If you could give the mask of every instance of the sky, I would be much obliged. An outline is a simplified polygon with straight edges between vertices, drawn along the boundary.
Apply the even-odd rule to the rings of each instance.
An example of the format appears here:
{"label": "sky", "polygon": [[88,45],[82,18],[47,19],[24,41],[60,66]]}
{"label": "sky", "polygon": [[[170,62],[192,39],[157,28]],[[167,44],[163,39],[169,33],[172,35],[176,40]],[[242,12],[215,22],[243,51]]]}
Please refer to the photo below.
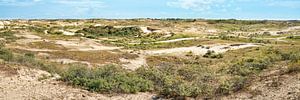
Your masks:
{"label": "sky", "polygon": [[117,19],[140,18],[193,18],[216,19],[255,19],[262,20],[269,19],[292,20],[300,20],[300,0],[0,0],[0,19],[79,19],[96,18]]}

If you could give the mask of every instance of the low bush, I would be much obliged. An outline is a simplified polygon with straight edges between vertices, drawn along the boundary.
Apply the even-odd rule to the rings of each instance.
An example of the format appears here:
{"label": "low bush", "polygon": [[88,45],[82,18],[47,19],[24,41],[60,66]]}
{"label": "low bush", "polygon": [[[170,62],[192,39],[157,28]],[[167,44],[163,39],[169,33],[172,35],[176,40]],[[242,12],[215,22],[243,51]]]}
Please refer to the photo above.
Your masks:
{"label": "low bush", "polygon": [[77,33],[83,33],[87,36],[92,36],[90,35],[97,36],[129,36],[127,37],[136,36],[140,36],[142,34],[142,30],[140,28],[136,27],[128,27],[116,28],[112,26],[90,26],[89,28],[85,28],[76,32]]}
{"label": "low bush", "polygon": [[[165,66],[164,68],[158,68],[154,67],[142,68],[138,69],[137,72],[139,75],[145,79],[150,80],[154,83],[155,89],[155,91],[157,91],[162,95],[166,96],[167,97],[196,97],[201,95],[204,96],[208,96],[212,95],[213,88],[211,84],[209,82],[213,79],[211,74],[210,76],[209,72],[210,73],[206,68],[199,66],[183,66],[180,68],[173,67],[169,66]],[[199,72],[203,72],[204,73],[199,73]]]}
{"label": "low bush", "polygon": [[0,59],[2,59],[6,61],[10,61],[13,60],[13,53],[9,50],[5,48],[1,47],[0,48]]}
{"label": "low bush", "polygon": [[232,93],[232,92],[236,92],[240,90],[244,87],[246,83],[246,78],[244,77],[236,76],[232,78],[232,79],[224,81],[224,82],[220,84],[218,88],[215,90],[215,94],[218,95],[228,95]]}
{"label": "low bush", "polygon": [[132,93],[150,91],[153,89],[153,83],[150,81],[142,78],[133,73],[130,73],[120,67],[115,66],[111,65],[112,66],[106,66],[99,68],[91,69],[85,68],[87,67],[76,66],[70,67],[67,71],[62,74],[62,80],[78,86],[82,86],[91,91],[93,91],[105,93]]}
{"label": "low bush", "polygon": [[206,54],[204,55],[203,56],[203,57],[208,58],[214,58],[218,59],[223,58],[223,55],[219,53],[220,54],[216,54],[214,51],[208,50]]}

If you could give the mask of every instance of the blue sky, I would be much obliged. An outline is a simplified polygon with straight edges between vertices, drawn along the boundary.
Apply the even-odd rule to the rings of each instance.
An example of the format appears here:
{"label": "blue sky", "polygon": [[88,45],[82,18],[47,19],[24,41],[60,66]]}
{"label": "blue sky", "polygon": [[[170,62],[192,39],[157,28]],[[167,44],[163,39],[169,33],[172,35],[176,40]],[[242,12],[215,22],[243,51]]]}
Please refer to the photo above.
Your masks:
{"label": "blue sky", "polygon": [[91,18],[195,18],[218,19],[229,19],[227,18],[241,19],[300,19],[300,0],[0,0],[0,19],[14,19],[18,18],[23,19],[46,18]]}

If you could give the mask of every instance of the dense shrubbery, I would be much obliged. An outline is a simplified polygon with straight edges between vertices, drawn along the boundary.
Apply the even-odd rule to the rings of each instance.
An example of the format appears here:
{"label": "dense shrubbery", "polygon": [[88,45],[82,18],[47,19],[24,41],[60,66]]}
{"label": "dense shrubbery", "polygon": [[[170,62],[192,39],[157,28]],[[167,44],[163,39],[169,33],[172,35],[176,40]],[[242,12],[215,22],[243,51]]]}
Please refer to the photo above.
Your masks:
{"label": "dense shrubbery", "polygon": [[151,81],[143,79],[136,74],[128,72],[120,67],[112,66],[105,66],[100,68],[90,69],[89,69],[85,67],[76,66],[72,67],[68,70],[62,75],[62,80],[69,82],[74,85],[83,86],[89,90],[92,91],[108,93],[132,93],[149,91],[153,90],[153,86]]}
{"label": "dense shrubbery", "polygon": [[228,71],[230,74],[242,76],[247,76],[249,75],[257,72],[267,68],[271,63],[269,59],[269,58],[262,59],[258,59],[248,58],[249,59],[244,59],[240,61],[235,63],[230,67]]}
{"label": "dense shrubbery", "polygon": [[183,66],[179,68],[178,68],[174,66],[166,66],[162,68],[151,67],[147,68],[141,68],[136,72],[142,77],[149,80],[153,81],[155,87],[155,91],[157,91],[162,95],[169,97],[173,97],[186,96],[196,97],[200,95],[204,96],[208,96],[212,95],[213,88],[211,84],[209,83],[213,78],[210,71],[204,67],[198,66]]}
{"label": "dense shrubbery", "polygon": [[90,26],[89,28],[85,28],[76,32],[77,33],[83,33],[87,36],[130,36],[128,37],[133,36],[140,36],[142,32],[142,30],[140,28],[136,27],[128,27],[116,28],[112,26]]}
{"label": "dense shrubbery", "polygon": [[246,76],[260,71],[267,68],[273,63],[277,61],[287,61],[293,63],[298,61],[299,59],[300,61],[300,53],[299,51],[295,52],[286,52],[280,51],[276,49],[272,48],[268,48],[270,49],[266,49],[264,53],[263,51],[263,55],[262,57],[252,58],[242,59],[242,60],[235,63],[231,65],[231,66],[228,71],[231,74],[243,76]]}
{"label": "dense shrubbery", "polygon": [[204,55],[203,56],[203,57],[208,58],[217,58],[218,59],[223,58],[223,55],[219,53],[220,54],[216,54],[215,51],[208,50],[206,54]]}

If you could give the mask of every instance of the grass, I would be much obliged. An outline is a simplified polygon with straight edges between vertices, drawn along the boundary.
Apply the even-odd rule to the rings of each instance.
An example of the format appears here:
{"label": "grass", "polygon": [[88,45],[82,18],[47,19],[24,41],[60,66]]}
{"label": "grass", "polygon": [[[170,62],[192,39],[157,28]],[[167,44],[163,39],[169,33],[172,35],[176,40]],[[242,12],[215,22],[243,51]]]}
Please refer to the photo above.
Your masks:
{"label": "grass", "polygon": [[7,43],[16,41],[18,39],[15,35],[14,37],[15,32],[13,31],[5,30],[7,31],[0,32],[0,38],[4,38],[6,42]]}
{"label": "grass", "polygon": [[44,49],[59,50],[66,50],[66,48],[61,45],[58,45],[54,43],[42,41],[43,42],[33,42],[28,44],[27,46],[29,46],[31,48]]}
{"label": "grass", "polygon": [[151,81],[144,79],[140,77],[136,74],[128,72],[119,67],[115,66],[106,66],[98,68],[88,69],[86,67],[74,66],[67,70],[62,76],[62,80],[68,82],[73,85],[82,86],[91,91],[99,92],[104,93],[133,93],[149,91],[153,90],[153,84]]}
{"label": "grass", "polygon": [[95,37],[95,38],[101,36],[119,36],[123,37],[127,36],[131,37],[132,36],[140,36],[142,32],[142,30],[140,28],[136,27],[128,27],[116,28],[112,26],[99,26],[93,27],[95,26],[90,26],[89,28],[85,28],[76,32],[77,33],[83,33],[86,35],[84,36],[89,36],[90,38]]}
{"label": "grass", "polygon": [[46,52],[49,53],[51,56],[52,54],[51,58],[56,59],[70,59],[80,61],[87,61],[93,63],[98,63],[102,64],[111,63],[120,63],[120,59],[118,58],[121,58],[134,59],[138,57],[137,55],[126,53],[119,52],[105,51],[91,51],[87,52],[83,51],[67,51],[69,52],[61,51],[57,51],[53,52]]}
{"label": "grass", "polygon": [[62,58],[66,59],[70,59],[80,61],[87,61],[93,63],[116,63],[120,62],[119,57],[120,59],[120,55],[112,53],[108,51],[92,51],[88,52],[78,51],[71,51],[67,52],[63,51],[57,51],[55,52],[48,52],[48,53],[53,56],[50,58],[57,59],[62,59]]}

